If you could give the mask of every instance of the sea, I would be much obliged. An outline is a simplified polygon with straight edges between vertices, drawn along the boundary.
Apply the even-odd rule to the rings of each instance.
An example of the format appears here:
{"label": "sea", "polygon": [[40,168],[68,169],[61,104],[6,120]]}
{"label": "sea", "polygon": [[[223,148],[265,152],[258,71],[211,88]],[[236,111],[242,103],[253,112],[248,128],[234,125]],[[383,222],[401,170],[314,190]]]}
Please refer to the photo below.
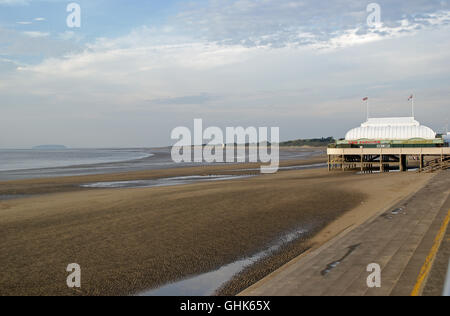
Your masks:
{"label": "sea", "polygon": [[[174,163],[171,157],[171,147],[161,148],[101,149],[62,149],[54,150],[32,149],[0,149],[0,181],[54,177],[113,173],[159,169],[177,168],[182,167],[200,165],[204,165],[207,163]],[[280,160],[306,159],[317,154],[317,150],[300,149],[298,150],[280,150]]]}
{"label": "sea", "polygon": [[78,149],[56,150],[32,150],[0,150],[0,171],[19,170],[47,168],[81,165],[108,163],[143,159],[151,156],[151,154],[138,150],[93,149]]}

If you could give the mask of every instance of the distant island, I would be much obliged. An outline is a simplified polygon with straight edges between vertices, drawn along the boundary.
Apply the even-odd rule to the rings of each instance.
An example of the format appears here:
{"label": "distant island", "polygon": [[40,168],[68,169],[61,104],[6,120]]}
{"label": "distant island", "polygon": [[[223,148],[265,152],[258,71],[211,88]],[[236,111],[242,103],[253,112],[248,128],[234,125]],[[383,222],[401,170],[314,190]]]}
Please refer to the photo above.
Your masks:
{"label": "distant island", "polygon": [[66,146],[62,145],[40,145],[32,148],[32,149],[37,150],[64,150],[69,149]]}

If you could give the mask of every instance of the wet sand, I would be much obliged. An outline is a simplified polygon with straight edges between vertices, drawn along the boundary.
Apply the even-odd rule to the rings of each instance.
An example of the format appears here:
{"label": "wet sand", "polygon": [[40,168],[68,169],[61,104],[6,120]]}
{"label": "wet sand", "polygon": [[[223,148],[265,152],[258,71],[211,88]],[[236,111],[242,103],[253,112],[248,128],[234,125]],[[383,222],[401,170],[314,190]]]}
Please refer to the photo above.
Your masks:
{"label": "wet sand", "polygon": [[[222,175],[260,175],[260,163],[248,163],[246,164],[237,164],[215,165],[210,166],[204,165],[189,167],[182,167],[169,169],[147,170],[93,175],[73,176],[50,178],[45,178],[5,181],[0,181],[0,196],[5,195],[11,196],[18,195],[43,194],[79,191],[88,190],[81,185],[102,182],[113,182],[143,180],[151,180],[178,177],[197,176]],[[284,161],[280,163],[280,169],[302,166],[307,166],[326,163],[326,157],[320,156],[314,158]]]}
{"label": "wet sand", "polygon": [[[35,194],[40,196],[0,201],[0,295],[133,295],[186,278],[215,270],[269,249],[273,242],[289,232],[304,228],[307,232],[301,238],[288,242],[271,255],[243,272],[220,293],[236,294],[241,290],[308,249],[324,242],[346,228],[370,217],[374,213],[411,193],[430,177],[413,173],[399,174],[357,175],[353,173],[329,173],[324,170],[286,170],[277,174],[225,181],[198,183],[180,186],[126,189],[82,188],[81,184],[112,181],[126,181],[197,175],[249,174],[249,171],[232,171],[240,168],[251,169],[249,165],[239,166],[231,165],[132,172],[120,174],[0,182],[0,195]],[[68,274],[65,270],[69,263],[79,263],[82,270],[82,288],[78,290],[67,289],[66,282]],[[283,163],[291,166],[323,162],[323,157],[310,161],[295,161]]]}

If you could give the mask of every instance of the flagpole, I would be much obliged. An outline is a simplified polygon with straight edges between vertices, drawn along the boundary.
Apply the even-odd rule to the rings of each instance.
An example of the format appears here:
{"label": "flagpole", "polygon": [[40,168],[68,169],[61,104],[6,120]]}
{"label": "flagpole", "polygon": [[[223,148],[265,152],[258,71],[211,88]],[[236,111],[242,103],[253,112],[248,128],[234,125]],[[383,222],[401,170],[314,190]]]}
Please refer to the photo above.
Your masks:
{"label": "flagpole", "polygon": [[414,94],[411,94],[411,95],[408,100],[409,101],[411,101],[411,112],[413,119],[415,116],[415,112],[414,103],[415,99],[414,101],[415,97]]}
{"label": "flagpole", "polygon": [[370,112],[369,99],[366,100],[367,112],[367,121],[369,121],[370,116]]}
{"label": "flagpole", "polygon": [[363,102],[366,102],[366,113],[367,121],[368,121],[370,116],[369,99],[370,98],[366,97],[363,100]]}

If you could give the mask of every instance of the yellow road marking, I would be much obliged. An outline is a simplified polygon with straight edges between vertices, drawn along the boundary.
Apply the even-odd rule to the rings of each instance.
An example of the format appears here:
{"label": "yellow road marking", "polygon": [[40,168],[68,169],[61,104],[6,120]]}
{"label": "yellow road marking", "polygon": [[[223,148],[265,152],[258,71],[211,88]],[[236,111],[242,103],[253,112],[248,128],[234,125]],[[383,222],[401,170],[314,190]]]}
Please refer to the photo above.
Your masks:
{"label": "yellow road marking", "polygon": [[450,221],[450,209],[435,239],[433,246],[430,251],[429,255],[428,255],[424,264],[417,279],[415,286],[410,296],[419,296],[423,283],[426,279],[431,269],[432,264],[439,249],[441,243],[443,239],[449,223]]}

